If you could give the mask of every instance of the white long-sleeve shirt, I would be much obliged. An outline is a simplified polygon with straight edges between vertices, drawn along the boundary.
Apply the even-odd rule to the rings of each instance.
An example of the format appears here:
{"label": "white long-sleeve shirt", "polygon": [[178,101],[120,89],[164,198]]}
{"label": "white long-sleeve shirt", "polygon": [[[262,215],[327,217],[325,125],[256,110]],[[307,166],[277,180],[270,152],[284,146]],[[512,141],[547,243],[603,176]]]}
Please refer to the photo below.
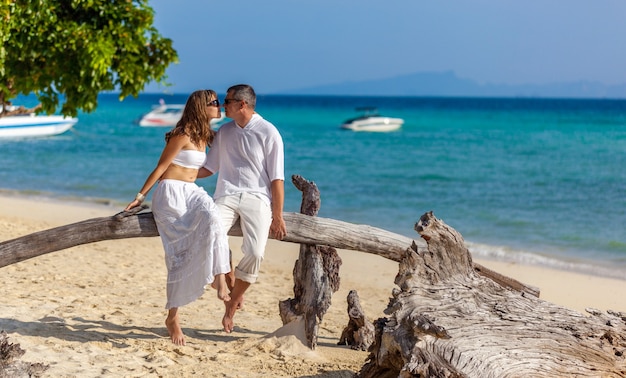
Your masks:
{"label": "white long-sleeve shirt", "polygon": [[282,138],[276,127],[255,113],[245,127],[239,127],[233,120],[221,126],[217,132],[204,164],[205,168],[218,176],[214,199],[224,196],[244,192],[252,193],[271,203],[271,182],[278,179],[284,180],[284,147]]}

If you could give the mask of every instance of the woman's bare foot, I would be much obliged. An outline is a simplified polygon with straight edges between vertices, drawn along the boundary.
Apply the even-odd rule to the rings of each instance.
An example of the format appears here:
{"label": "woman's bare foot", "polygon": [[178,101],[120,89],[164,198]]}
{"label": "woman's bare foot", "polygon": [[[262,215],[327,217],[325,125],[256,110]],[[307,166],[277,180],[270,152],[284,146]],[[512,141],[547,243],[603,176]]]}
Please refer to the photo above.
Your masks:
{"label": "woman's bare foot", "polygon": [[230,291],[226,281],[225,274],[219,274],[215,276],[214,280],[211,284],[211,287],[217,290],[217,295],[218,299],[226,302],[231,300],[230,295]]}
{"label": "woman's bare foot", "polygon": [[178,313],[177,312],[178,308],[171,308],[168,313],[165,323],[172,342],[176,345],[185,345],[184,335],[180,326],[179,321]]}

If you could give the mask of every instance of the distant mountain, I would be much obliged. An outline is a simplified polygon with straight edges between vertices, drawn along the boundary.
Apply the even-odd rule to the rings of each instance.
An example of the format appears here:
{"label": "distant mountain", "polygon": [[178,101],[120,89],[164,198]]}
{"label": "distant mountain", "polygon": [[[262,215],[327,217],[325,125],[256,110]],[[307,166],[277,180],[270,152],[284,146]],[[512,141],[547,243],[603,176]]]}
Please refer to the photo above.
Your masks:
{"label": "distant mountain", "polygon": [[626,98],[626,84],[620,85],[605,85],[600,83],[587,81],[567,82],[538,85],[529,84],[525,85],[514,85],[480,84],[468,79],[459,78],[452,70],[444,72],[422,72],[383,79],[355,82],[346,82],[335,84],[290,90],[279,92],[283,94],[321,95],[342,95],[351,96],[367,95],[390,96],[424,96],[447,97],[534,97],[557,98]]}

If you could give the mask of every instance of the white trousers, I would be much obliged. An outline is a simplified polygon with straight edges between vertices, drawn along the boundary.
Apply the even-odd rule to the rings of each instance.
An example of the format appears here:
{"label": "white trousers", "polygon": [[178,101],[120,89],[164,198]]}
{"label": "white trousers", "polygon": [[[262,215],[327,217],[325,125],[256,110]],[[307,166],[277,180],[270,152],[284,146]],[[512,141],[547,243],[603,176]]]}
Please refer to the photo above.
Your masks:
{"label": "white trousers", "polygon": [[218,198],[215,202],[219,209],[220,215],[224,229],[229,230],[239,219],[243,235],[242,250],[243,256],[235,269],[235,277],[249,283],[253,283],[257,280],[261,263],[263,260],[272,219],[271,208],[267,203],[256,195],[245,192]]}

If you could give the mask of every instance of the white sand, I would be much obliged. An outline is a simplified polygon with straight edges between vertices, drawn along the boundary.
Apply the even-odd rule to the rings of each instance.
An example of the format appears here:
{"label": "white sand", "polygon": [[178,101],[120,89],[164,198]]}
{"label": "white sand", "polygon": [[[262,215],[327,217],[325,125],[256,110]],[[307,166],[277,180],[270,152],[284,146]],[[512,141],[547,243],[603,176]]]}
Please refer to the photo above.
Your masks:
{"label": "white sand", "polygon": [[[50,364],[46,377],[152,376],[175,377],[196,375],[218,377],[351,377],[364,363],[367,353],[336,345],[347,322],[346,297],[352,288],[358,291],[363,309],[371,320],[382,317],[390,297],[398,264],[377,256],[358,252],[341,250],[341,288],[333,297],[333,304],[325,316],[319,330],[318,348],[313,352],[302,344],[303,335],[292,324],[283,328],[278,311],[278,302],[293,296],[292,268],[298,254],[299,245],[270,241],[259,281],[248,290],[244,309],[237,313],[235,331],[229,335],[220,330],[224,306],[209,289],[201,299],[181,309],[181,319],[187,342],[185,346],[175,346],[169,340],[165,326],[165,269],[160,238],[154,237],[98,242],[44,255],[0,269],[2,278],[0,316],[0,328],[8,333],[10,342],[19,344],[26,352],[21,361]],[[522,265],[479,260],[479,263],[500,273],[540,288],[543,299],[580,311],[587,307],[626,311],[625,281],[609,279]],[[122,208],[59,202],[0,194],[0,240],[6,240],[58,226],[117,213]],[[236,261],[240,255],[238,238],[230,238]]]}

